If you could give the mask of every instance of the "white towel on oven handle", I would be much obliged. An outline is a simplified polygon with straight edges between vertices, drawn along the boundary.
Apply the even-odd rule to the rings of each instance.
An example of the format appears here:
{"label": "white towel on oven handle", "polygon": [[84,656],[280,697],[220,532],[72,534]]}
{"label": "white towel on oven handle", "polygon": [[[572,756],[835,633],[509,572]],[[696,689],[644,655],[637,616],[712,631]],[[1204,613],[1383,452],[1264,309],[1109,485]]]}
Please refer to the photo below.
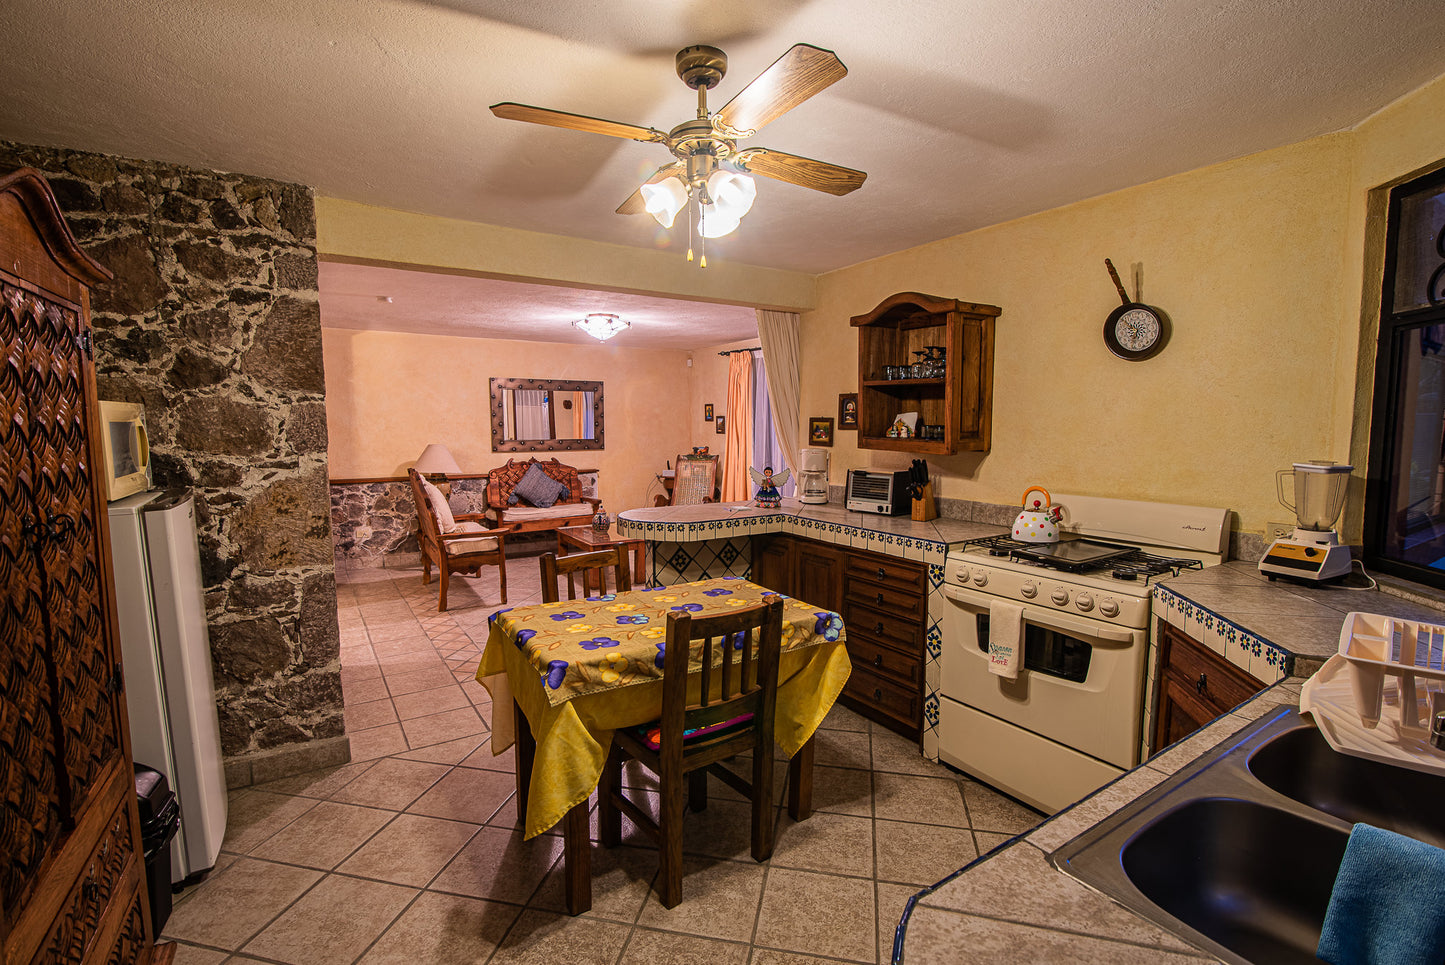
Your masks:
{"label": "white towel on oven handle", "polygon": [[990,605],[988,652],[989,672],[1010,679],[1016,679],[1023,655],[1024,637],[1023,608],[1019,604],[1002,601],[992,601]]}

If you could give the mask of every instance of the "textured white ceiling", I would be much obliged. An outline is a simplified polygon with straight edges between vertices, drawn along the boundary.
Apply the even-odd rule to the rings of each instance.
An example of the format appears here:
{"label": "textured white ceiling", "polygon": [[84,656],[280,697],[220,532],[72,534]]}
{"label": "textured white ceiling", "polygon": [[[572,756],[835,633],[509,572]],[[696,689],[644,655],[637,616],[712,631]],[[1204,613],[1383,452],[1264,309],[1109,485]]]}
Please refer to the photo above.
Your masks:
{"label": "textured white ceiling", "polygon": [[309,184],[325,196],[645,248],[684,249],[683,231],[663,232],[646,216],[617,216],[613,209],[668,156],[663,147],[497,119],[487,105],[508,100],[666,129],[693,115],[696,96],[675,77],[672,55],[684,45],[709,42],[728,51],[731,69],[710,102],[718,108],[795,42],[836,50],[851,74],[745,141],[865,170],[868,183],[843,199],[760,178],[757,204],[734,235],[709,245],[709,258],[816,273],[1196,167],[1341,129],[1445,71],[1445,4],[1438,0],[866,0],[552,0],[4,0],[0,13],[0,137],[250,173]]}

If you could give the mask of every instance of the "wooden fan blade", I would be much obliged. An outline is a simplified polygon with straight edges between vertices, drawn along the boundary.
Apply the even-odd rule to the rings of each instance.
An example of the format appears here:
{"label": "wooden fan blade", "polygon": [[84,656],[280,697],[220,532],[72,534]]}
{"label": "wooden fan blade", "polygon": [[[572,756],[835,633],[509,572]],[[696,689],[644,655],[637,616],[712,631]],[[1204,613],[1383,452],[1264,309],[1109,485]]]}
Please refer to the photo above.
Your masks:
{"label": "wooden fan blade", "polygon": [[861,187],[867,176],[865,172],[764,148],[749,148],[736,155],[735,162],[750,173],[757,174],[838,196],[847,194]]}
{"label": "wooden fan blade", "polygon": [[[646,213],[645,203],[640,186],[616,209],[616,213],[628,215]],[[685,169],[682,162],[673,162],[658,169],[644,184],[651,184],[658,183],[674,173],[681,177]]]}
{"label": "wooden fan blade", "polygon": [[847,69],[832,51],[805,44],[796,44],[726,104],[714,117],[715,128],[729,137],[746,137],[846,75]]}
{"label": "wooden fan blade", "polygon": [[508,119],[646,142],[666,142],[666,135],[658,130],[613,121],[508,102],[492,105],[490,109],[497,117]]}

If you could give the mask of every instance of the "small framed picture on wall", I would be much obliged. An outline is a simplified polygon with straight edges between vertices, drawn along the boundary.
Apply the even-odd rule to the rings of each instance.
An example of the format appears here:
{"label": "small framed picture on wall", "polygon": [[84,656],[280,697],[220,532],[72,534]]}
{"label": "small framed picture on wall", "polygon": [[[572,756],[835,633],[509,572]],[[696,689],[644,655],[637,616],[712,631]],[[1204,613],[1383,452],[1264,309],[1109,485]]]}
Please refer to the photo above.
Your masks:
{"label": "small framed picture on wall", "polygon": [[837,425],[838,430],[858,430],[858,393],[846,393],[839,396],[839,411]]}
{"label": "small framed picture on wall", "polygon": [[726,430],[726,416],[718,415],[715,419],[715,432],[718,434],[725,434]]}
{"label": "small framed picture on wall", "polygon": [[705,421],[714,421],[714,405],[710,403],[704,405],[704,417]]}
{"label": "small framed picture on wall", "polygon": [[808,438],[810,444],[816,446],[829,447],[833,446],[834,421],[833,417],[810,417]]}

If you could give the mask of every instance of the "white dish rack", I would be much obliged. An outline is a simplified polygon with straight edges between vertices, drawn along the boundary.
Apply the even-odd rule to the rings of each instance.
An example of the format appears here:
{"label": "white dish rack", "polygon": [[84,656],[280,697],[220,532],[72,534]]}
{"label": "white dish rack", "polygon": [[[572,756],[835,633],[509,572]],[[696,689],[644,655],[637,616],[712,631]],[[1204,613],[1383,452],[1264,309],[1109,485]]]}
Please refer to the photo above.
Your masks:
{"label": "white dish rack", "polygon": [[1341,628],[1338,650],[1303,686],[1300,709],[1313,715],[1323,736],[1337,751],[1419,770],[1445,772],[1445,753],[1429,743],[1429,727],[1435,713],[1445,709],[1445,625],[1360,612],[1348,613]]}

